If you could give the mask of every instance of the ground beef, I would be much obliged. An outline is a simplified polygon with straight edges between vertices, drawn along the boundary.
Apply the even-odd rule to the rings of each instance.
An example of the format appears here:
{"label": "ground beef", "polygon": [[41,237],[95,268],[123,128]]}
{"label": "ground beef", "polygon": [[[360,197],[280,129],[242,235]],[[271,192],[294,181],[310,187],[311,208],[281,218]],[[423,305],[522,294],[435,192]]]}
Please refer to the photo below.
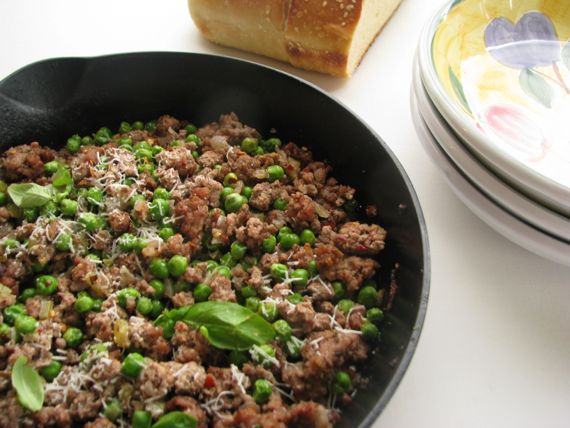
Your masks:
{"label": "ground beef", "polygon": [[40,146],[36,141],[28,145],[22,145],[10,148],[5,152],[0,159],[0,171],[5,180],[10,182],[22,180],[36,179],[44,174],[44,163],[51,161],[55,158],[55,152],[48,148]]}
{"label": "ground beef", "polygon": [[[106,144],[84,144],[76,154],[42,147],[37,143],[15,147],[0,155],[0,174],[3,180],[49,184],[53,178],[43,170],[45,162],[55,159],[71,171],[74,187],[66,197],[77,201],[77,214],[48,216],[42,213],[36,221],[21,221],[9,206],[0,207],[0,283],[11,290],[0,298],[0,308],[22,301],[26,314],[39,320],[34,332],[16,337],[0,334],[0,426],[17,426],[106,428],[129,425],[134,410],[149,410],[155,423],[164,413],[179,410],[195,417],[199,427],[330,427],[340,417],[335,405],[350,403],[353,390],[336,398],[330,395],[330,385],[339,369],[348,373],[355,388],[367,382],[357,370],[370,352],[370,335],[360,331],[366,321],[367,308],[357,303],[346,313],[341,309],[331,281],[343,282],[344,298],[356,301],[363,280],[374,277],[380,266],[373,258],[385,247],[386,231],[379,226],[348,219],[346,202],[354,200],[355,190],[334,180],[329,164],[313,160],[310,150],[288,141],[275,150],[255,129],[242,124],[233,112],[195,131],[198,138],[187,138],[193,126],[166,115],[138,130],[113,134]],[[285,320],[293,330],[290,340],[277,336],[262,348],[219,349],[214,327],[198,325],[187,319],[186,308],[194,305],[198,283],[212,288],[208,300],[244,305],[271,321]],[[11,367],[21,355],[38,371],[56,360],[64,365],[55,380],[46,382],[45,406],[36,413],[23,410],[10,383]],[[23,298],[21,291],[30,288],[39,275],[53,275],[58,283],[54,293]],[[262,244],[268,237],[286,234],[285,226],[306,239],[309,228],[317,238],[288,248],[278,239],[274,249]],[[392,305],[397,288],[395,267],[389,284],[378,291],[377,306],[387,311]],[[256,403],[252,396],[255,383],[262,378],[274,386],[267,403]],[[106,403],[118,398],[124,413],[113,422],[102,416]],[[125,373],[125,359],[134,351],[143,357],[140,374]],[[228,189],[243,196],[242,207],[232,209],[224,199]],[[268,166],[281,165],[285,176],[269,182]],[[241,150],[244,138],[253,138],[264,151]],[[84,336],[76,346],[66,334],[73,327],[81,330]],[[167,198],[168,212],[158,213],[152,201]],[[102,203],[94,203],[88,192],[97,187],[104,195]],[[186,258],[186,269],[176,273],[174,255]],[[63,234],[70,234],[72,244],[67,247],[55,244]],[[275,274],[275,264],[282,264],[287,270],[283,278]],[[17,239],[16,248],[5,248],[4,239]],[[244,340],[237,327],[228,339]],[[153,153],[152,159],[141,156],[148,147]],[[377,209],[366,208],[366,215],[376,215]],[[160,186],[168,190],[168,196],[155,190]],[[246,244],[245,256],[241,251],[237,243]],[[133,150],[123,144],[130,137]],[[84,308],[90,298],[94,306]]]}
{"label": "ground beef", "polygon": [[372,255],[377,254],[384,249],[386,235],[386,231],[378,225],[372,225],[362,224],[358,222],[349,222],[342,225],[337,234],[334,240],[336,245],[344,252],[348,254],[365,255]]}

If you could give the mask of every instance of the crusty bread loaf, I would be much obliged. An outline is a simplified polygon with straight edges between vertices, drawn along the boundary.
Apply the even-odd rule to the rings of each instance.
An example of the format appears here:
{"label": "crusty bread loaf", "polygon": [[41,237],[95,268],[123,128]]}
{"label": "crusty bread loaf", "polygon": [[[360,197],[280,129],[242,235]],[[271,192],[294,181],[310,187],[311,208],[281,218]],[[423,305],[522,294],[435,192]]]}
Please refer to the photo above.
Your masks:
{"label": "crusty bread loaf", "polygon": [[295,66],[339,76],[350,76],[357,67],[369,47],[398,6],[401,0],[188,0],[190,13],[197,27],[206,38],[216,43],[258,53],[291,63]]}

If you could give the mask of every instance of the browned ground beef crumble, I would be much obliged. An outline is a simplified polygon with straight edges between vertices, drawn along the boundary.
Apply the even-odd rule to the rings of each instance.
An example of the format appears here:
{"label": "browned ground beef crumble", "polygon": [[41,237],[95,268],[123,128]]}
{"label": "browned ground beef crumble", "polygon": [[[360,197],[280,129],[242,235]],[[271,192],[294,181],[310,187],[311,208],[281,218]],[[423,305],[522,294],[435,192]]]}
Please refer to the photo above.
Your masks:
{"label": "browned ground beef crumble", "polygon": [[[367,309],[356,303],[348,314],[339,309],[330,282],[341,281],[354,301],[364,281],[375,276],[380,264],[373,257],[383,250],[387,232],[379,226],[350,220],[343,206],[354,198],[354,189],[336,182],[327,163],[314,161],[308,149],[289,143],[277,150],[252,156],[239,148],[244,137],[262,138],[256,130],[241,123],[233,112],[195,131],[202,144],[187,140],[187,123],[168,116],[159,117],[153,130],[136,130],[114,135],[103,145],[83,145],[77,153],[43,147],[36,142],[11,148],[0,157],[0,178],[7,183],[32,182],[47,186],[54,177],[43,170],[46,163],[56,159],[70,167],[76,190],[97,187],[105,192],[105,201],[94,209],[78,196],[79,211],[94,210],[105,218],[108,227],[88,233],[75,217],[41,215],[34,221],[22,220],[19,211],[9,204],[0,207],[0,310],[17,302],[17,297],[41,273],[55,276],[59,283],[55,294],[30,296],[25,302],[26,313],[40,321],[34,333],[3,336],[0,340],[0,427],[103,427],[130,426],[134,410],[149,410],[155,420],[168,411],[180,410],[195,417],[199,427],[330,427],[339,417],[338,404],[349,404],[356,387],[365,383],[356,369],[370,354],[372,346],[364,340],[360,331]],[[208,299],[244,303],[239,290],[246,286],[254,287],[260,300],[275,303],[280,317],[287,321],[302,344],[298,360],[289,358],[282,342],[276,339],[270,344],[275,350],[275,362],[263,365],[250,361],[238,367],[229,365],[228,352],[213,347],[199,331],[178,320],[172,338],[164,339],[162,327],[154,325],[153,320],[137,312],[135,300],[118,305],[116,291],[129,286],[144,296],[153,297],[149,261],[180,254],[191,260],[181,279],[190,285],[180,291],[171,279],[166,279],[165,307],[180,307],[194,304],[193,286],[206,282],[213,290]],[[46,395],[42,410],[32,413],[21,406],[9,379],[13,363],[23,354],[38,372],[55,359],[64,365],[58,376],[45,384]],[[165,241],[158,237],[148,202],[157,186],[170,191],[171,224],[177,232]],[[271,264],[282,263],[292,269],[307,268],[314,259],[318,270],[301,291],[302,301],[293,304],[286,298],[295,291],[292,282],[271,279]],[[287,251],[278,245],[273,253],[263,253],[263,241],[286,225],[298,233],[308,228],[317,236],[315,245],[299,244]],[[208,271],[205,260],[218,259],[235,240],[245,245],[253,264],[236,263],[229,278]],[[144,140],[165,150],[155,155],[155,172],[139,172],[136,156],[119,144],[123,137],[130,137],[133,145]],[[221,202],[222,182],[230,171],[238,175],[233,191],[240,193],[246,185],[252,188],[251,198],[236,212],[226,213]],[[127,350],[135,349],[147,358],[144,368],[135,380],[121,375],[121,365]],[[117,238],[126,232],[147,239],[142,251],[118,251],[116,245]],[[330,385],[337,370],[347,371],[353,382],[346,394],[332,397]],[[252,397],[252,386],[257,379],[266,379],[275,387],[268,401],[260,406]],[[80,291],[101,299],[101,309],[80,313],[74,307]],[[113,422],[103,416],[104,405],[111,397],[121,400],[123,416]],[[79,347],[68,347],[62,335],[69,327],[79,327],[85,335]],[[72,247],[64,252],[53,247],[60,231],[72,232]],[[96,343],[105,343],[107,349],[81,362],[80,355]],[[275,181],[268,181],[267,167],[279,164],[287,174]],[[1,245],[9,238],[20,242],[14,250]],[[272,208],[276,198],[288,202],[284,210]],[[146,197],[129,206],[129,200],[136,192]],[[102,262],[86,257],[95,252],[103,258]],[[368,207],[365,212],[376,215],[376,207]],[[118,336],[118,324],[127,330]]]}

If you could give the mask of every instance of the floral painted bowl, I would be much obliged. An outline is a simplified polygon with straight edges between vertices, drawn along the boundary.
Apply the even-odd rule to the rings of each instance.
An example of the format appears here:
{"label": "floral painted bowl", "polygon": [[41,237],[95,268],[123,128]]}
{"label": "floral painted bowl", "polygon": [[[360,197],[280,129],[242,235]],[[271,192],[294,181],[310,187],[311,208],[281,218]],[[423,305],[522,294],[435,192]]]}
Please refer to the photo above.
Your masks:
{"label": "floral painted bowl", "polygon": [[422,82],[438,110],[459,136],[470,151],[511,185],[534,200],[570,218],[570,2],[565,0],[456,0],[449,3],[435,15],[423,31],[418,51]]}

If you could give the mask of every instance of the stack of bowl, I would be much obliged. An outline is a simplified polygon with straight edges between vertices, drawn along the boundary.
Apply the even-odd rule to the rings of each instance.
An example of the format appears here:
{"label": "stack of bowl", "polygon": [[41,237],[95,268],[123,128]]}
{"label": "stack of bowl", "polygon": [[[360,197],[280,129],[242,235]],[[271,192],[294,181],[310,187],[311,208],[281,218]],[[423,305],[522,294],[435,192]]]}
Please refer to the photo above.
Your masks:
{"label": "stack of bowl", "polygon": [[427,24],[422,33],[415,60],[411,94],[412,114],[417,132],[428,154],[443,172],[449,184],[462,201],[483,220],[503,235],[529,250],[559,263],[570,265],[570,4],[565,0],[455,0],[445,5]]}

